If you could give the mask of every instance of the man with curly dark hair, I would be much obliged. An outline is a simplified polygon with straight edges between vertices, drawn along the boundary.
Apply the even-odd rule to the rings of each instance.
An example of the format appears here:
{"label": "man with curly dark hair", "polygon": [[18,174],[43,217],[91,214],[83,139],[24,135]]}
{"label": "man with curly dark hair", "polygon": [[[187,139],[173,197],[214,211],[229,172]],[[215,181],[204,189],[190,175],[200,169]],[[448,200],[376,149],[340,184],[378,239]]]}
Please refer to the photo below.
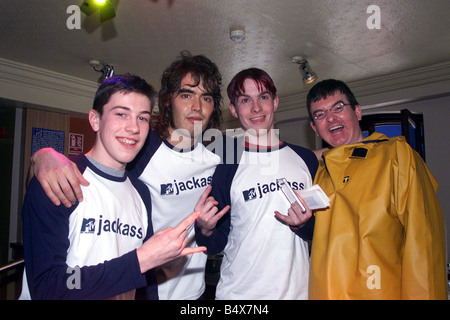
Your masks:
{"label": "man with curly dark hair", "polygon": [[[202,95],[202,102],[213,102],[208,104],[208,108],[212,106],[212,112],[206,112],[209,117],[201,117],[203,131],[212,128],[219,128],[222,114],[221,107],[221,87],[222,81],[221,76],[216,65],[203,55],[191,56],[189,52],[182,51],[179,59],[172,63],[164,72],[162,76],[161,87],[159,93],[159,116],[154,118],[154,122],[155,128],[158,132],[161,140],[168,139],[173,131],[178,128],[178,122],[176,124],[177,110],[174,110],[174,100],[178,95],[182,95],[195,90],[203,90]],[[182,88],[182,84],[187,84],[189,88]],[[193,131],[190,137],[194,138]],[[183,80],[189,80],[187,83]],[[183,126],[180,127],[188,129]]]}

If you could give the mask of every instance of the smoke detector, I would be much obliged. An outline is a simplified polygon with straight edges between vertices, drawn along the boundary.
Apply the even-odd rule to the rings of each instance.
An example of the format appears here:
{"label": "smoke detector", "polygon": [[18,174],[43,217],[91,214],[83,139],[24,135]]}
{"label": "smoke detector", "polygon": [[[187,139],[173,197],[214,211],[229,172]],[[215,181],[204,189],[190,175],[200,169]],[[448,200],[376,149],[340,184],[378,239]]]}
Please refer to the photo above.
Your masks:
{"label": "smoke detector", "polygon": [[235,29],[230,31],[230,39],[234,42],[242,42],[245,38],[245,31],[241,29]]}

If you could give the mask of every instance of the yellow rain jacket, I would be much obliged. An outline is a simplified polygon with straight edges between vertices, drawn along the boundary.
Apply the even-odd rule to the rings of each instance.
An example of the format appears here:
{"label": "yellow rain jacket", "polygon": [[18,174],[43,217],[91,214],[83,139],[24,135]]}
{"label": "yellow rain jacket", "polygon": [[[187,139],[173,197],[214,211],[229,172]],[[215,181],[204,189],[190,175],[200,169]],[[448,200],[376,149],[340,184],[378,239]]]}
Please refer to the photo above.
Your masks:
{"label": "yellow rain jacket", "polygon": [[315,177],[315,183],[319,184],[330,199],[330,207],[315,213],[316,220],[312,245],[310,280],[310,299],[447,299],[446,245],[443,213],[436,196],[438,184],[417,152],[412,150],[403,137],[389,138],[379,133],[374,133],[361,143],[334,148],[326,152]]}

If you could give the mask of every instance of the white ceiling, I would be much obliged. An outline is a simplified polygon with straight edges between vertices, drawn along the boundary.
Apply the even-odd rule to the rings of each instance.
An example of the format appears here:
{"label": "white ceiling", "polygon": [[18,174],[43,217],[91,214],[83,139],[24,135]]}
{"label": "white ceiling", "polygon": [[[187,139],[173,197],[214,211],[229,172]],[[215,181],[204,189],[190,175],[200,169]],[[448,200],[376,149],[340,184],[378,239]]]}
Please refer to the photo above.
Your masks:
{"label": "white ceiling", "polygon": [[[293,55],[304,55],[321,79],[333,77],[350,82],[450,61],[450,0],[440,0],[262,0],[117,0],[116,17],[100,26],[98,14],[88,17],[81,13],[82,30],[70,30],[65,26],[70,14],[66,13],[68,5],[81,4],[83,0],[0,0],[0,57],[95,82],[99,76],[87,62],[93,58],[115,66],[115,74],[128,72],[141,75],[158,88],[162,72],[178,55],[182,50],[188,50],[193,54],[204,54],[217,64],[222,73],[224,89],[234,74],[242,69],[255,66],[266,70],[273,77],[281,97],[291,96],[307,90],[311,87],[303,84],[297,65],[290,62]],[[381,30],[367,28],[367,21],[371,15],[366,8],[375,3],[381,10]],[[241,44],[230,41],[229,33],[231,28],[241,28],[246,30],[246,39]]]}

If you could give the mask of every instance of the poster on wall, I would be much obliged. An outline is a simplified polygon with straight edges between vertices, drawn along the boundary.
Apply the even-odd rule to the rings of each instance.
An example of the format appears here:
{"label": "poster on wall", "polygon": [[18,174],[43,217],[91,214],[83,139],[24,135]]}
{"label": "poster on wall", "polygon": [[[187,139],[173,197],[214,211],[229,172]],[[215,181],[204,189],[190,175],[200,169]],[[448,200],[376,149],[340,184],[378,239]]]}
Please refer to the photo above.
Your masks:
{"label": "poster on wall", "polygon": [[69,133],[69,155],[77,155],[83,153],[84,134],[73,133]]}
{"label": "poster on wall", "polygon": [[31,150],[31,156],[36,151],[42,148],[50,147],[61,153],[64,153],[64,131],[53,130],[33,127],[32,129]]}

